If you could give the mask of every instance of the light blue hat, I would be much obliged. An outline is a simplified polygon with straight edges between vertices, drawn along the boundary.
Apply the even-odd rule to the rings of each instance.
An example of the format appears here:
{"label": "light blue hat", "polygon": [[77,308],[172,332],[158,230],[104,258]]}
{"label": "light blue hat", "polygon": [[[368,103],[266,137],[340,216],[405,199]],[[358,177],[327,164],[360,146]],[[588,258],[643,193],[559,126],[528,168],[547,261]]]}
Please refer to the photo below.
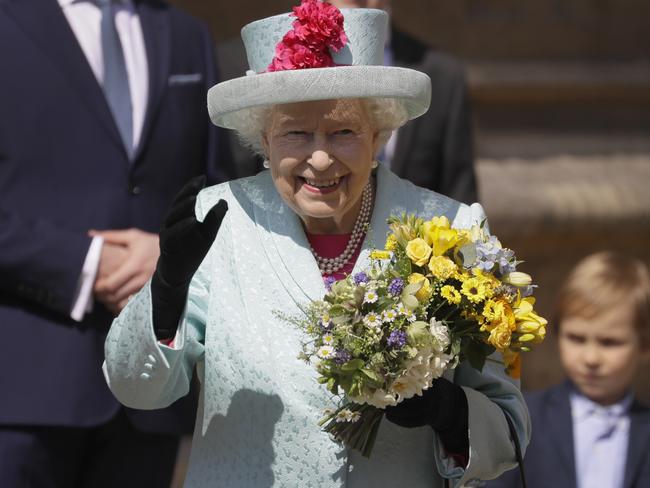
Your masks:
{"label": "light blue hat", "polygon": [[420,116],[428,110],[431,94],[431,80],[426,74],[412,69],[383,66],[383,60],[388,22],[388,15],[383,10],[355,8],[351,9],[341,9],[344,19],[344,29],[348,39],[347,45],[337,52],[329,50],[336,67],[297,69],[266,72],[276,53],[276,46],[291,29],[295,18],[287,13],[252,22],[244,27],[241,32],[247,54],[250,69],[245,76],[220,83],[211,88],[208,93],[208,107],[211,119],[215,125],[236,130],[246,119],[241,112],[257,107],[306,101],[354,98],[392,98],[401,101],[410,119]]}

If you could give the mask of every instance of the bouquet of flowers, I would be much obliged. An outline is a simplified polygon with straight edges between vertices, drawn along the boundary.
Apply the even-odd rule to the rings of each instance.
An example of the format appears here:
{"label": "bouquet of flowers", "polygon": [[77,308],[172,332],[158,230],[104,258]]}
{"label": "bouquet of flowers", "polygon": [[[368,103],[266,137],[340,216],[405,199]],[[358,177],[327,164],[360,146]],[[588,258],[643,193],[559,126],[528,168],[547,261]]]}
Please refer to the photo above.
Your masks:
{"label": "bouquet of flowers", "polygon": [[512,251],[502,247],[497,238],[485,232],[482,225],[463,230],[451,228],[447,217],[435,217],[427,221],[413,215],[389,218],[390,230],[384,250],[373,250],[369,269],[328,284],[328,291],[323,300],[311,303],[306,309],[306,318],[295,320],[307,335],[300,357],[314,365],[323,384],[335,395],[341,396],[338,409],[326,411],[320,425],[339,440],[369,457],[385,408],[420,394],[447,370],[466,360],[479,371],[493,351],[501,352],[508,374],[518,377],[520,352],[543,340],[547,321],[534,312],[533,284],[530,275],[516,271],[517,261]]}

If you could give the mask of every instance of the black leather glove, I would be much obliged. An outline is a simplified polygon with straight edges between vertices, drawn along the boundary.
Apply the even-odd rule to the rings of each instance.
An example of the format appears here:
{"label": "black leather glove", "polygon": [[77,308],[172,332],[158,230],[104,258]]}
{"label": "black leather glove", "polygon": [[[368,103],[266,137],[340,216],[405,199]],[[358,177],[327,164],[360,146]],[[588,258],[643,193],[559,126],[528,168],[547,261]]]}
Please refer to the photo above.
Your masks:
{"label": "black leather glove", "polygon": [[176,196],[162,226],[159,238],[160,254],[151,283],[154,330],[158,339],[166,339],[174,336],[184,307],[191,279],[205,257],[215,238],[228,208],[227,203],[221,199],[209,212],[202,223],[197,221],[195,217],[196,196],[205,185],[206,181],[205,176],[198,176],[189,181]]}
{"label": "black leather glove", "polygon": [[469,448],[468,429],[468,407],[466,395],[461,387],[443,378],[434,379],[432,386],[423,392],[422,396],[415,396],[401,402],[397,405],[387,407],[385,413],[387,420],[403,427],[411,428],[428,425],[438,432],[441,440],[448,452],[467,456]]}

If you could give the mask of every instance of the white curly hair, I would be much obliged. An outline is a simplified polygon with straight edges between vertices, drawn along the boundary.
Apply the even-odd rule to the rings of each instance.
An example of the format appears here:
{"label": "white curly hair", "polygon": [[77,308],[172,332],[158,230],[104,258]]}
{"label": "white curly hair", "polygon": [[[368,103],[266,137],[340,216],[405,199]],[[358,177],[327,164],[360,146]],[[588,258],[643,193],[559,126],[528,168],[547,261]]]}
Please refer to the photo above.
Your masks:
{"label": "white curly hair", "polygon": [[[379,132],[379,145],[380,149],[387,143],[393,131],[405,124],[409,119],[408,113],[400,100],[393,98],[365,98],[361,99],[369,113],[371,126]],[[235,125],[240,129],[236,130],[238,137],[243,144],[257,154],[265,156],[262,143],[262,135],[270,119],[274,106],[262,106],[240,111]]]}

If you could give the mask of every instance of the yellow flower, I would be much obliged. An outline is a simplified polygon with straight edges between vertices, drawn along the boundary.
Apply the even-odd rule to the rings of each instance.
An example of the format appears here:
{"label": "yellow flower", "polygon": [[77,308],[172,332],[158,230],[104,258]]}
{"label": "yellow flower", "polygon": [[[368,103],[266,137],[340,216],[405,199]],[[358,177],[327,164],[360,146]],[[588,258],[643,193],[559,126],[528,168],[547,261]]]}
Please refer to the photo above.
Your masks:
{"label": "yellow flower", "polygon": [[498,326],[491,331],[488,339],[488,343],[494,346],[498,350],[502,351],[510,346],[511,338],[511,332],[508,326]]}
{"label": "yellow flower", "polygon": [[432,251],[430,246],[421,238],[416,238],[408,242],[405,250],[407,255],[411,260],[415,264],[419,266],[424,266],[428,261]]}
{"label": "yellow flower", "polygon": [[491,273],[482,271],[478,268],[473,268],[472,271],[473,276],[480,280],[485,289],[486,297],[490,298],[494,295],[494,290],[500,286],[500,283],[498,279],[494,277]]}
{"label": "yellow flower", "polygon": [[516,321],[516,331],[523,334],[518,340],[521,342],[528,342],[539,343],[545,338],[546,330],[547,320],[535,313],[533,307],[535,303],[534,297],[525,297],[517,301],[513,310]]}
{"label": "yellow flower", "polygon": [[484,307],[482,314],[487,320],[491,322],[496,321],[500,321],[503,316],[505,312],[504,307],[504,303],[501,301],[487,300]]}
{"label": "yellow flower", "polygon": [[511,351],[510,349],[505,349],[507,350],[502,351],[504,362],[506,366],[506,371],[509,376],[515,379],[519,379],[521,376],[521,357],[519,353]]}
{"label": "yellow flower", "polygon": [[513,332],[516,328],[515,323],[515,316],[509,304],[503,300],[490,300],[492,299],[486,301],[482,314],[486,321],[481,327],[481,330],[491,331],[495,328],[501,326],[506,327]]}
{"label": "yellow flower", "polygon": [[517,271],[509,273],[508,275],[503,276],[502,281],[511,285],[519,287],[524,287],[530,285],[532,282],[532,278],[529,274],[521,272],[515,272]]}
{"label": "yellow flower", "polygon": [[440,280],[445,280],[451,277],[455,274],[457,270],[457,266],[453,261],[446,257],[442,256],[433,256],[430,260],[428,266],[434,277]]}
{"label": "yellow flower", "polygon": [[452,304],[456,304],[460,303],[462,297],[458,291],[453,287],[449,285],[446,285],[441,288],[440,293],[442,297],[446,299],[448,303]]}
{"label": "yellow flower", "polygon": [[462,241],[462,237],[456,229],[451,229],[447,217],[439,217],[424,223],[421,229],[421,233],[426,243],[432,247],[433,255],[438,256],[442,255]]}
{"label": "yellow flower", "polygon": [[464,280],[462,284],[461,290],[462,294],[466,296],[472,303],[479,303],[486,299],[486,288],[484,282],[480,279],[476,277],[471,277]]}
{"label": "yellow flower", "polygon": [[431,295],[432,291],[429,280],[421,274],[417,273],[413,273],[408,277],[409,284],[422,282],[422,286],[415,295],[419,302],[423,302],[429,299]]}
{"label": "yellow flower", "polygon": [[519,337],[519,342],[530,342],[535,340],[536,338],[537,337],[533,334],[532,334],[528,333],[530,334],[525,334]]}
{"label": "yellow flower", "polygon": [[391,255],[390,252],[386,251],[374,250],[370,253],[370,259],[380,260],[389,259],[390,259]]}
{"label": "yellow flower", "polygon": [[394,251],[397,247],[397,239],[395,235],[393,234],[389,234],[386,240],[385,246],[385,250],[388,251]]}
{"label": "yellow flower", "polygon": [[423,227],[427,225],[428,224],[432,227],[437,227],[449,229],[451,226],[449,219],[445,216],[436,216],[438,217],[434,217],[427,222],[426,221]]}

